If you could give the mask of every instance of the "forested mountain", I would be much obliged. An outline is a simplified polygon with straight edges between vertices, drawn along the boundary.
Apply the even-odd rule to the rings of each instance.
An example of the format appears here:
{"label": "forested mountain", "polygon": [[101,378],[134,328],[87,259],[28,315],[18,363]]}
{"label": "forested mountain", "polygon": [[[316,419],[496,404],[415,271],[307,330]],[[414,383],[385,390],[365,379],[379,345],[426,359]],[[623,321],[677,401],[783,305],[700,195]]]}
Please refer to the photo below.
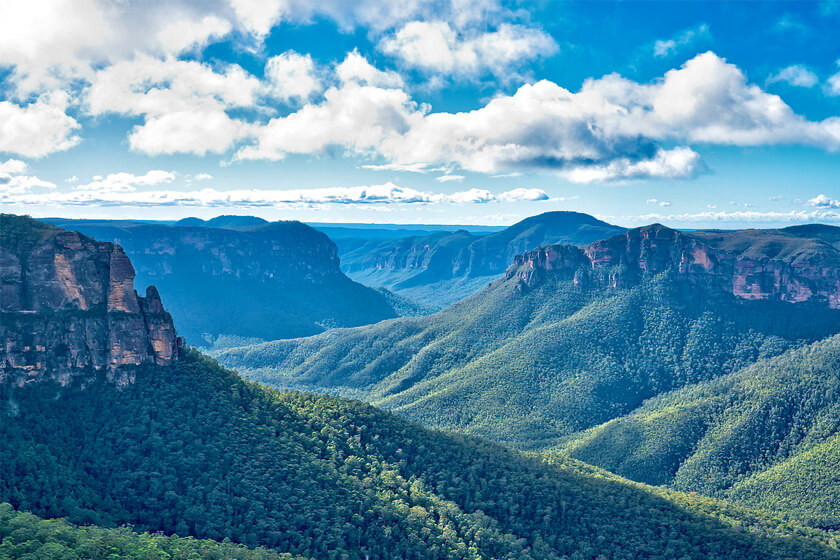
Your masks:
{"label": "forested mountain", "polygon": [[416,300],[423,304],[440,309],[478,291],[508,268],[516,255],[543,245],[560,243],[582,245],[623,232],[624,228],[611,225],[586,214],[574,212],[550,212],[528,218],[501,231],[480,235],[463,230],[394,239],[337,239],[343,271],[355,280],[371,286],[381,286]]}
{"label": "forested mountain", "polygon": [[0,432],[4,475],[0,480],[0,499],[44,517],[63,516],[74,522],[109,526],[130,523],[138,529],[232,541],[320,559],[413,558],[621,559],[625,558],[726,559],[816,559],[840,557],[830,536],[712,500],[659,491],[613,478],[571,460],[549,465],[480,440],[430,432],[362,403],[295,393],[280,394],[247,382],[189,351],[173,366],[141,366],[130,385],[122,388],[100,381],[62,388],[46,381],[12,389],[3,384]]}
{"label": "forested mountain", "polygon": [[330,392],[362,398],[426,425],[462,431],[529,448],[546,447],[571,434],[632,412],[648,398],[688,385],[716,378],[806,343],[840,332],[840,250],[825,242],[772,232],[773,243],[743,242],[762,232],[699,234],[678,232],[658,225],[638,229],[584,247],[552,246],[519,256],[505,276],[480,293],[433,316],[393,320],[366,327],[334,331],[306,339],[273,342],[230,350],[219,355],[219,360],[256,380],[278,386]]}
{"label": "forested mountain", "polygon": [[833,337],[769,360],[763,360],[728,376],[688,387],[651,400],[632,414],[609,422],[574,437],[562,447],[565,453],[635,480],[729,499],[776,512],[795,515],[816,526],[840,529],[840,337]]}
{"label": "forested mountain", "polygon": [[61,227],[77,230],[96,239],[121,245],[134,265],[138,285],[154,284],[167,304],[181,334],[192,344],[208,345],[220,340],[251,338],[267,340],[316,334],[330,327],[362,325],[397,316],[385,294],[352,281],[340,271],[336,245],[324,234],[298,222],[267,222],[255,217],[221,216],[208,221],[191,218],[178,225],[79,220],[60,220]]}

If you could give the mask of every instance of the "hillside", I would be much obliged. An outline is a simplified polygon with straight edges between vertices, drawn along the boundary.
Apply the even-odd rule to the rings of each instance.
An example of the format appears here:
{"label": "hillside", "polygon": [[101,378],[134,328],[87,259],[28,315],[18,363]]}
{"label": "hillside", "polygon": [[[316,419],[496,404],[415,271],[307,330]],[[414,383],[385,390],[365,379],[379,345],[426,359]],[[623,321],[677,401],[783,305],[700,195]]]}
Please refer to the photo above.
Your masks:
{"label": "hillside", "polygon": [[136,372],[134,383],[121,389],[105,382],[59,390],[52,384],[31,384],[3,395],[0,443],[5,451],[0,499],[45,517],[65,516],[71,521],[109,526],[130,523],[138,529],[238,542],[316,558],[496,558],[625,558],[671,550],[691,559],[839,558],[828,536],[710,500],[660,492],[621,481],[571,461],[549,466],[480,440],[430,432],[361,403],[294,393],[279,394],[245,382],[196,354],[188,353],[172,366],[145,366]]}
{"label": "hillside", "polygon": [[456,430],[527,448],[547,447],[563,437],[632,412],[647,399],[684,386],[719,377],[808,342],[819,340],[840,331],[840,268],[834,266],[839,251],[828,244],[810,243],[804,249],[810,257],[791,247],[780,259],[719,250],[699,237],[656,225],[634,230],[581,248],[560,245],[537,249],[519,257],[505,275],[479,294],[429,317],[399,319],[361,328],[332,331],[315,337],[234,348],[218,355],[219,360],[258,381],[282,387],[329,392],[364,399],[428,426]]}
{"label": "hillside", "polygon": [[196,218],[185,219],[182,226],[128,222],[61,220],[61,227],[77,230],[93,238],[120,244],[134,265],[138,285],[154,284],[167,304],[181,334],[189,343],[208,346],[220,339],[273,339],[312,335],[331,327],[364,325],[397,315],[382,293],[352,281],[341,272],[335,244],[325,235],[299,222],[267,222],[254,217],[221,216],[205,222]]}
{"label": "hillside", "polygon": [[478,291],[504,272],[510,265],[516,255],[543,245],[560,243],[582,245],[623,232],[624,228],[608,224],[588,215],[574,212],[550,212],[528,218],[500,231],[479,235],[464,230],[392,239],[359,240],[351,238],[337,240],[344,272],[353,279],[370,286],[381,286],[430,306],[440,309]]}
{"label": "hillside", "polygon": [[574,437],[563,446],[563,452],[634,480],[715,496],[801,518],[816,526],[840,529],[840,376],[840,338],[836,336],[769,360],[764,360],[728,376],[682,389],[651,400],[630,415],[619,418]]}
{"label": "hillside", "polygon": [[201,560],[205,559],[246,560],[307,560],[302,557],[272,551],[263,547],[253,550],[236,544],[156,534],[134,532],[129,528],[105,528],[94,526],[74,526],[61,519],[42,519],[30,513],[16,511],[9,503],[0,503],[0,560],[78,560],[82,559],[101,560],[118,560],[180,559]]}

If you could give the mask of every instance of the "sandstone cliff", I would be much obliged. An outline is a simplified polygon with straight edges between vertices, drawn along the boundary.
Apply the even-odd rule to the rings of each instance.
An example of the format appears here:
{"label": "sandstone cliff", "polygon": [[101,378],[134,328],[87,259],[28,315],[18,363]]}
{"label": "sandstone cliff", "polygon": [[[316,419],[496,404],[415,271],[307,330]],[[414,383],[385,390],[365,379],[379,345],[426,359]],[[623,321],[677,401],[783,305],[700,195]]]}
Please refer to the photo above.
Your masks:
{"label": "sandstone cliff", "polygon": [[704,289],[708,293],[725,293],[746,300],[760,300],[796,303],[807,302],[822,304],[840,310],[840,250],[823,240],[797,237],[780,231],[680,232],[657,224],[631,230],[624,234],[593,243],[584,247],[556,246],[541,247],[518,256],[506,273],[506,279],[516,278],[518,290],[530,288],[552,277],[573,278],[578,285],[590,283],[596,286],[619,288],[631,286],[648,276],[670,271],[683,284]]}
{"label": "sandstone cliff", "polygon": [[20,216],[0,215],[0,342],[0,382],[20,385],[29,381],[48,379],[67,385],[74,377],[103,373],[112,381],[121,384],[131,382],[131,367],[150,362],[165,365],[178,357],[178,343],[171,317],[163,307],[156,289],[149,286],[145,297],[139,297],[134,288],[135,273],[131,263],[120,246],[97,241],[73,231],[66,231]]}

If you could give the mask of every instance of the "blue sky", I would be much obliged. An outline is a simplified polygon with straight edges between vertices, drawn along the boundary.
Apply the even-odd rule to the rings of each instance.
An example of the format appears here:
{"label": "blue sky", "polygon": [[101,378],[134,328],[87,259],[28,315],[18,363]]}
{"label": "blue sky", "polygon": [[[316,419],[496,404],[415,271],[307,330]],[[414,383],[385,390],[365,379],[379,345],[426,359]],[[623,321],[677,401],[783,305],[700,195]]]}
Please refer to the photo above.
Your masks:
{"label": "blue sky", "polygon": [[473,0],[340,1],[264,0],[178,0],[169,3],[89,0],[13,0],[0,4],[0,206],[5,211],[47,216],[167,219],[235,213],[304,221],[505,224],[548,210],[579,210],[625,226],[659,221],[677,227],[767,227],[815,221],[840,224],[840,2],[588,2]]}

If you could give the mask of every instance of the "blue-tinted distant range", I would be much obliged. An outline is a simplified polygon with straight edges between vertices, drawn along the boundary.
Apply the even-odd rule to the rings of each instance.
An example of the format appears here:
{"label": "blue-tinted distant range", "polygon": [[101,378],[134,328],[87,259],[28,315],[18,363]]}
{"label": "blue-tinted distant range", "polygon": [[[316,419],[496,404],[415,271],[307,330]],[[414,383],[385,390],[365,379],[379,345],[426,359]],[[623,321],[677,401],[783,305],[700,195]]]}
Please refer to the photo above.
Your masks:
{"label": "blue-tinted distant range", "polygon": [[509,225],[542,212],[572,209],[626,227],[658,222],[681,228],[732,228],[782,226],[813,222],[840,224],[840,8],[838,0],[783,2],[592,2],[476,0],[321,0],[176,0],[164,3],[133,0],[5,0],[0,3],[0,209],[33,217],[171,219],[235,214],[316,222]]}

